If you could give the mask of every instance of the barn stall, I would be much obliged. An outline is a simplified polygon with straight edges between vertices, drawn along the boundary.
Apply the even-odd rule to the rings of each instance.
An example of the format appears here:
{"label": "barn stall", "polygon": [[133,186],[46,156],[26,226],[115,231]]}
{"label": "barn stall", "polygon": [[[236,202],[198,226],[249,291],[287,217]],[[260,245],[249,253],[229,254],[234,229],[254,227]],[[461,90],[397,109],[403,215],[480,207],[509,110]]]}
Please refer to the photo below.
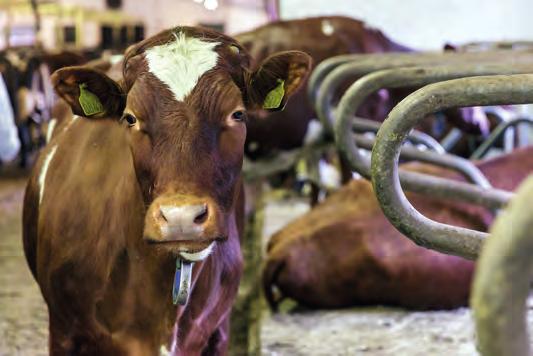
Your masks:
{"label": "barn stall", "polygon": [[[500,2],[410,1],[398,5],[386,0],[371,3],[355,0],[349,2],[220,0],[191,1],[7,1],[0,2],[1,53],[0,114],[0,266],[2,278],[0,298],[0,355],[72,354],[391,355],[526,355],[530,353],[528,326],[532,323],[529,266],[532,214],[526,207],[531,198],[533,71],[533,34],[526,14],[532,5],[525,1]],[[232,173],[225,154],[214,155],[222,173],[195,175],[193,182],[174,177],[174,185],[194,185],[196,194],[175,188],[173,197],[138,170],[137,145],[125,148],[115,163],[105,157],[114,157],[122,139],[100,140],[111,132],[139,129],[156,146],[164,144],[144,122],[150,120],[210,120],[195,103],[210,102],[218,91],[198,95],[193,87],[179,101],[190,107],[185,115],[166,118],[168,102],[156,100],[176,87],[152,67],[149,52],[194,35],[178,26],[197,26],[233,36],[240,45],[230,45],[231,53],[218,51],[218,63],[229,56],[253,55],[242,76],[231,77],[244,101],[229,121],[246,126],[247,138],[235,149],[244,161]],[[204,197],[215,174],[242,176],[235,184],[245,205],[234,209],[236,227],[219,233],[208,248],[183,250],[190,239],[205,240],[204,232],[221,227],[215,201]],[[128,50],[146,59],[150,78],[164,82],[147,117],[133,106],[135,84],[128,83],[146,76],[145,72],[128,79]],[[176,77],[194,74],[204,63],[187,62],[191,48],[172,51],[178,60],[161,62]],[[190,171],[202,166],[201,147],[220,144],[226,125],[204,142],[201,134],[177,153],[196,156]],[[110,87],[126,100],[110,108],[108,95],[93,84],[104,73],[118,84]],[[230,255],[242,256],[242,271],[225,278],[218,264]],[[281,65],[258,74],[271,56],[282,51],[303,51],[314,61],[311,68],[301,52],[275,58]],[[134,167],[131,189],[112,170],[131,159]],[[114,213],[114,196],[130,199],[121,209],[137,213],[124,216]],[[121,236],[121,226],[132,227],[124,236],[134,242],[117,247],[108,238]],[[222,41],[220,35],[201,32],[199,44]],[[149,42],[154,35],[173,27],[168,40]],[[94,74],[88,79],[69,66],[80,66]],[[91,136],[91,129],[105,123],[109,129]],[[229,99],[236,89],[224,89],[221,97]],[[275,81],[266,81],[264,73],[276,73]],[[170,137],[186,137],[184,132],[169,132]],[[71,253],[57,240],[73,244]],[[93,277],[108,262],[108,272]],[[143,101],[155,100],[144,90]],[[252,85],[264,79],[259,92]],[[119,251],[108,261],[106,252]],[[207,70],[220,70],[215,61]],[[76,210],[73,218],[63,206]],[[70,159],[67,152],[80,152]]]}

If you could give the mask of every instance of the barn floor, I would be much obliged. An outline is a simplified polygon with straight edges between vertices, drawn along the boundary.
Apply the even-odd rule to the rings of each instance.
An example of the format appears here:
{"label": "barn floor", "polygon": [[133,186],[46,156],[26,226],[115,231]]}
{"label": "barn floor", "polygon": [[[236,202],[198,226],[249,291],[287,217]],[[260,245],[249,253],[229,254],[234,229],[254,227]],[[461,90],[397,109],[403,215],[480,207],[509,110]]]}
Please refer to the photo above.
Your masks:
{"label": "barn floor", "polygon": [[[378,307],[321,312],[303,311],[273,315],[265,311],[261,331],[263,355],[402,355],[476,355],[473,341],[473,328],[468,308],[450,312],[408,312],[396,309]],[[26,266],[21,243],[21,210],[25,178],[13,176],[7,178],[3,176],[0,180],[0,356],[25,355],[34,356],[47,354],[47,312],[38,288]],[[307,208],[302,202],[269,203],[266,213],[265,236],[269,234],[291,218],[304,212]],[[533,316],[530,314],[530,325],[533,325]]]}

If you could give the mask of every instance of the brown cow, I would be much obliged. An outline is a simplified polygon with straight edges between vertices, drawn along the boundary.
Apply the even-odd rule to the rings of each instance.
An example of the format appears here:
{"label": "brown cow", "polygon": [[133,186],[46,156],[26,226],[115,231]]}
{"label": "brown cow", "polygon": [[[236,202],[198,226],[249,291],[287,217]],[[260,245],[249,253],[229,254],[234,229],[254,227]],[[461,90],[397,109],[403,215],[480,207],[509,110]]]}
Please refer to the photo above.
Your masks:
{"label": "brown cow", "polygon": [[[241,169],[246,131],[244,122],[245,110],[268,103],[274,109],[280,107],[297,88],[309,71],[310,59],[305,53],[295,51],[276,54],[266,59],[256,72],[249,71],[249,56],[237,41],[214,31],[189,27],[176,27],[143,41],[126,52],[121,80],[117,83],[103,73],[88,67],[68,67],[60,70],[53,75],[54,89],[70,106],[76,116],[58,126],[50,142],[42,152],[28,182],[23,211],[23,236],[26,259],[49,308],[50,354],[58,355],[157,355],[163,345],[176,355],[227,354],[228,326],[231,306],[236,294],[242,267],[239,238],[242,227],[242,194]],[[195,261],[188,304],[179,308],[173,305],[172,292],[177,260]],[[283,81],[285,95],[280,95],[279,85]],[[273,88],[278,95],[272,100]]]}
{"label": "brown cow", "polygon": [[[257,66],[263,59],[280,50],[294,49],[304,51],[312,57],[314,66],[326,59],[340,54],[357,53],[405,52],[409,49],[390,40],[380,31],[367,27],[363,22],[346,17],[336,16],[332,17],[320,17],[274,22],[235,36],[250,52],[257,62],[252,65]],[[309,101],[306,93],[302,90],[296,94],[283,112],[271,114],[266,120],[267,112],[260,110],[249,113],[249,119],[247,123],[248,133],[246,151],[251,157],[258,157],[277,149],[291,149],[302,145],[311,119],[316,116],[312,105]],[[370,100],[371,104],[361,108],[360,115],[364,117],[383,117],[387,114],[380,105],[384,100],[375,94]]]}
{"label": "brown cow", "polygon": [[[281,299],[272,292],[276,286],[284,297],[289,297],[306,306],[314,308],[330,308],[374,304],[383,304],[418,309],[447,309],[467,305],[474,263],[461,258],[444,254],[418,246],[398,232],[383,215],[368,181],[360,179],[352,181],[321,204],[274,235],[269,244],[263,282],[267,298],[274,310]],[[415,194],[408,194],[409,199],[417,209],[429,217],[441,222],[486,231],[493,217],[484,209],[461,203],[439,200]],[[505,156],[479,163],[478,167],[495,187],[513,191],[533,170],[533,146]],[[408,165],[415,170],[450,176],[450,172],[443,169],[421,165]]]}
{"label": "brown cow", "polygon": [[[279,21],[267,24],[251,31],[239,34],[235,36],[250,52],[257,62],[252,65],[258,65],[265,58],[278,51],[292,49],[303,51],[311,55],[315,66],[324,60],[342,54],[401,52],[409,52],[414,51],[391,40],[380,31],[369,27],[363,22],[347,17],[334,16],[330,17],[318,17],[285,21]],[[247,127],[248,133],[246,147],[246,154],[253,159],[268,155],[277,150],[283,150],[301,147],[308,133],[312,135],[312,128],[309,124],[312,118],[316,116],[314,109],[314,103],[310,103],[306,91],[299,91],[283,111],[269,114],[263,110],[250,112]],[[369,118],[378,121],[383,121],[393,107],[416,88],[400,88],[402,89],[383,90],[370,96],[360,108],[356,114],[361,117]],[[477,120],[470,110],[447,110],[445,116],[452,125],[472,134],[481,134],[487,122]],[[444,121],[434,125],[426,125],[421,129],[438,138],[443,137],[450,128]],[[462,148],[458,151],[464,155]]]}

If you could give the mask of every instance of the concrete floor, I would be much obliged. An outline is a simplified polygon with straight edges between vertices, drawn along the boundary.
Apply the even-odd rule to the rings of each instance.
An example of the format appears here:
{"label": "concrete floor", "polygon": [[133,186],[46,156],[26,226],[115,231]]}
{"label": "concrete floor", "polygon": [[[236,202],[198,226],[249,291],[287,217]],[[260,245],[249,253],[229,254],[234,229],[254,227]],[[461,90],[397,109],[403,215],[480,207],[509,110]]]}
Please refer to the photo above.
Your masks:
{"label": "concrete floor", "polygon": [[[262,354],[279,356],[322,355],[475,355],[473,328],[469,310],[463,309],[450,312],[409,312],[390,308],[377,307],[330,311],[303,311],[273,315],[265,311],[261,334],[262,338]],[[22,250],[20,221],[24,184],[24,178],[0,178],[0,356],[24,355],[33,356],[47,354],[47,312],[38,288],[27,267]],[[286,201],[270,204],[266,213],[265,235],[269,235],[289,220],[308,209],[302,202]],[[533,314],[530,314],[529,324],[533,326]]]}
{"label": "concrete floor", "polygon": [[25,179],[21,178],[1,178],[0,183],[0,355],[4,356],[35,356],[47,354],[48,323],[48,314],[39,289],[32,276],[27,266],[22,247],[21,227],[22,202]]}

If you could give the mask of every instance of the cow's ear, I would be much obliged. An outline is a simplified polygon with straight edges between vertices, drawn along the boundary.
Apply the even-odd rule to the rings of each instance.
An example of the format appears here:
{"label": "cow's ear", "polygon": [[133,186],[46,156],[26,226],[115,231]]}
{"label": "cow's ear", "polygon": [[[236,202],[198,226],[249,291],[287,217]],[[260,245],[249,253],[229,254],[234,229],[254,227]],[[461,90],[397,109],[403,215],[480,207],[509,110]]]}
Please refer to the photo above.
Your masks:
{"label": "cow's ear", "polygon": [[288,51],[275,54],[265,59],[257,70],[251,74],[247,87],[248,89],[248,96],[247,101],[252,110],[260,108],[271,111],[276,111],[283,110],[289,97],[296,92],[304,81],[311,69],[312,58],[304,52],[296,51]]}
{"label": "cow's ear", "polygon": [[118,84],[102,72],[93,68],[83,67],[67,67],[56,71],[52,76],[51,80],[55,90],[59,96],[63,98],[71,107],[74,114],[81,116],[93,118],[120,116],[124,110],[126,97],[121,88]]}

